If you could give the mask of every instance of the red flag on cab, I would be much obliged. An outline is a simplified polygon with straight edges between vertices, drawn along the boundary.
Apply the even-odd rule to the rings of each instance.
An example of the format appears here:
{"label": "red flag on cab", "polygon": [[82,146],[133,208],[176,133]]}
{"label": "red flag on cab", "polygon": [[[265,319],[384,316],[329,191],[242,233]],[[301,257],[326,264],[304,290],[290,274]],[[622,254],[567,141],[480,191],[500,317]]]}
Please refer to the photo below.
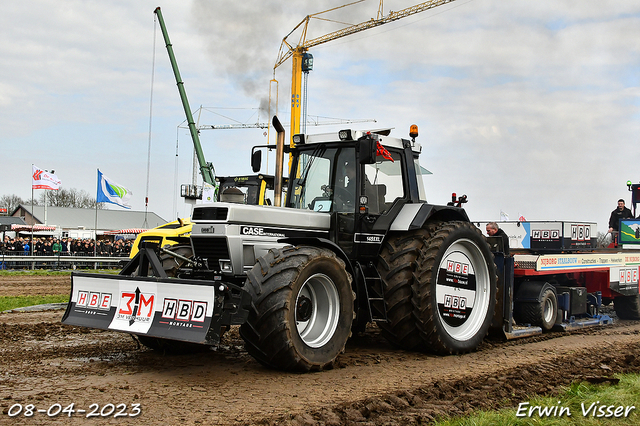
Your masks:
{"label": "red flag on cab", "polygon": [[378,142],[377,143],[377,156],[383,156],[383,158],[391,161],[394,162],[394,160],[389,151]]}

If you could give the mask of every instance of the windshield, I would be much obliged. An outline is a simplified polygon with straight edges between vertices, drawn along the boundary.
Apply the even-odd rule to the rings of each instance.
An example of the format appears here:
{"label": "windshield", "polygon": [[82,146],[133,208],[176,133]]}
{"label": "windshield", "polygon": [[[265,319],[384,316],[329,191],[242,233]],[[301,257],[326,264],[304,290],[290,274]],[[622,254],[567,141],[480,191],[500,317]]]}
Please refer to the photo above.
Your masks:
{"label": "windshield", "polygon": [[312,151],[302,151],[298,158],[298,164],[296,176],[293,180],[292,192],[289,207],[301,209],[327,212],[338,211],[349,211],[355,209],[355,152],[353,147],[343,148],[328,148],[324,145],[319,145]]}

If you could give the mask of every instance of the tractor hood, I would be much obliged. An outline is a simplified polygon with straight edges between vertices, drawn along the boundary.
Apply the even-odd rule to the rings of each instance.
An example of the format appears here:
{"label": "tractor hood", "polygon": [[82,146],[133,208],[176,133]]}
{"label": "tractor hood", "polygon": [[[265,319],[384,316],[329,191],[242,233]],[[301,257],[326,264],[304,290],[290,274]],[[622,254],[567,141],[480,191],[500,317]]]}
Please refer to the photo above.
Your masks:
{"label": "tractor hood", "polygon": [[327,231],[330,227],[330,214],[305,210],[300,210],[289,208],[269,206],[262,206],[228,203],[211,203],[213,204],[195,206],[192,219],[194,223],[194,232],[200,234],[199,229],[210,224],[223,223],[227,224],[268,226],[274,228],[316,230]]}

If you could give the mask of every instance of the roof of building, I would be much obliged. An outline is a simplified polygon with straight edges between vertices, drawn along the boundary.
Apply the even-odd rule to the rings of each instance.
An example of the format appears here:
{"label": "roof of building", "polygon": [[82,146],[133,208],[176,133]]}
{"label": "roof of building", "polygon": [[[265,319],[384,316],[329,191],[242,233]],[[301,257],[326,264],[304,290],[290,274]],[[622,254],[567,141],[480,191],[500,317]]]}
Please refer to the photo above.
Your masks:
{"label": "roof of building", "polygon": [[[150,229],[161,225],[168,222],[153,212],[122,210],[74,208],[47,206],[46,211],[46,225],[56,225],[59,229],[77,229],[84,226],[87,229],[110,230],[130,228],[145,228]],[[33,212],[30,205],[20,205],[12,214],[12,216],[24,217],[27,214],[35,218],[37,223],[41,224],[45,223],[45,206],[33,206]],[[96,224],[96,215],[97,217],[97,227]]]}
{"label": "roof of building", "polygon": [[0,216],[0,225],[10,225],[14,224],[23,225],[25,224],[24,220],[20,217],[6,216]]}

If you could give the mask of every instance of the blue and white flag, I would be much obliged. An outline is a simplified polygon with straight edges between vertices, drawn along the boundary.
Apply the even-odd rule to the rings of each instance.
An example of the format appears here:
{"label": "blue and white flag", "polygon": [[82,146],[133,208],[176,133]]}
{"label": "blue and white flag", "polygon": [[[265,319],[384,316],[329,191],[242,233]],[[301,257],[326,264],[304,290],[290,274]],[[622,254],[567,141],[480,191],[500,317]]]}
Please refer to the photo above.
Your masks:
{"label": "blue and white flag", "polygon": [[132,192],[123,186],[109,179],[98,170],[98,182],[96,203],[105,202],[116,204],[129,210],[131,207],[128,202],[132,195]]}

